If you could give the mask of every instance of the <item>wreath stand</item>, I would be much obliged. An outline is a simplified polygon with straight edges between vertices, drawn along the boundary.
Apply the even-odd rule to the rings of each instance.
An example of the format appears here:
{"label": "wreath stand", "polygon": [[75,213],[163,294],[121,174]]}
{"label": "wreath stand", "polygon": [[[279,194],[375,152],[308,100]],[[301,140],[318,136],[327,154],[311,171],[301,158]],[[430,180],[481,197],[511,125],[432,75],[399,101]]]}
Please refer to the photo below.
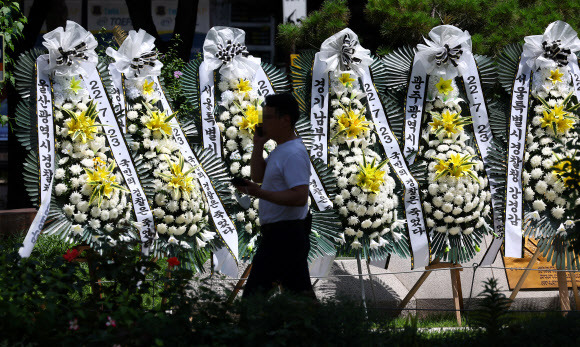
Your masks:
{"label": "wreath stand", "polygon": [[240,290],[244,288],[245,281],[246,281],[248,277],[252,267],[252,263],[250,263],[246,268],[243,273],[241,277],[238,281],[229,297],[228,298],[227,303],[228,305],[232,303],[238,294]]}
{"label": "wreath stand", "polygon": [[460,278],[460,271],[464,271],[463,270],[461,265],[448,262],[441,262],[437,259],[424,268],[425,270],[406,296],[399,305],[398,309],[395,313],[395,315],[399,315],[426,280],[434,269],[449,268],[451,277],[452,291],[456,317],[458,325],[462,326],[461,312],[464,308],[463,301],[463,297]]}
{"label": "wreath stand", "polygon": [[[567,282],[565,271],[558,271],[557,275],[560,307],[564,316],[567,315],[567,311],[570,311],[571,307]],[[510,306],[522,287],[527,277],[541,253],[538,246],[531,259],[511,294],[509,300],[508,307]],[[580,297],[575,276],[575,272],[570,272],[572,285],[573,294],[574,294],[576,310],[580,310]]]}

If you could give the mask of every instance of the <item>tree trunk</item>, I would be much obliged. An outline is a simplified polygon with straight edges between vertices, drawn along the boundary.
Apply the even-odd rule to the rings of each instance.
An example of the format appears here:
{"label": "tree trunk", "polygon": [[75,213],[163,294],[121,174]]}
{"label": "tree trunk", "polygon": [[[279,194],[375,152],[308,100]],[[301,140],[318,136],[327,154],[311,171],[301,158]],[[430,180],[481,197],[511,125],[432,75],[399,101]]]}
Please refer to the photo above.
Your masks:
{"label": "tree trunk", "polygon": [[152,15],[152,0],[126,0],[126,3],[134,30],[138,31],[141,28],[151,35],[155,37],[155,45],[160,52],[167,52],[168,44],[161,39],[157,31]]}
{"label": "tree trunk", "polygon": [[[197,17],[197,9],[199,0],[179,0],[173,35],[174,38],[177,33],[182,41],[178,48],[178,54],[183,60],[188,61],[189,59],[195,33],[195,29]],[[136,30],[143,29],[156,38],[155,44],[158,50],[163,53],[167,51],[169,47],[169,42],[163,41],[158,33],[152,17],[152,5],[151,0],[126,0],[133,27]]]}
{"label": "tree trunk", "polygon": [[199,0],[178,0],[178,9],[175,21],[175,25],[173,34],[174,38],[177,33],[182,41],[178,48],[178,56],[186,62],[190,60],[191,50],[193,44],[197,19],[197,11]]}

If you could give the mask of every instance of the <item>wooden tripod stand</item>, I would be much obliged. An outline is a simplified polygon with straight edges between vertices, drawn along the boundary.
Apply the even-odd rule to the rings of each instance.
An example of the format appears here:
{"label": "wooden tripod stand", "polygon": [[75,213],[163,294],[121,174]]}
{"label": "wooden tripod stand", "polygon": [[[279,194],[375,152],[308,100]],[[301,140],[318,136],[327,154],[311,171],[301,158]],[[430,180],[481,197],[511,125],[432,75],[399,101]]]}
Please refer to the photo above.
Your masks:
{"label": "wooden tripod stand", "polygon": [[395,315],[399,315],[432,272],[433,269],[449,268],[451,277],[452,292],[456,315],[457,322],[459,326],[462,326],[461,312],[464,308],[462,291],[460,277],[460,271],[463,271],[460,264],[455,264],[447,262],[441,262],[437,259],[429,265],[425,267],[425,271],[423,273],[402,301]]}

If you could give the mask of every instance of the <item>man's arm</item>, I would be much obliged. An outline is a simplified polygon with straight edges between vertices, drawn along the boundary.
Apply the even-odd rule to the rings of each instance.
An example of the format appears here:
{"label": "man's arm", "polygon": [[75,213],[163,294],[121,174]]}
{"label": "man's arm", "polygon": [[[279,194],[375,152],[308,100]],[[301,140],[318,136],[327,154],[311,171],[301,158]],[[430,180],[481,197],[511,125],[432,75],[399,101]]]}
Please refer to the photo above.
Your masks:
{"label": "man's arm", "polygon": [[281,191],[271,191],[262,189],[259,185],[249,181],[246,181],[248,186],[238,187],[239,191],[276,204],[286,206],[302,206],[307,205],[309,189],[308,185],[302,185]]}
{"label": "man's arm", "polygon": [[252,181],[260,183],[263,181],[266,165],[263,155],[264,144],[268,140],[264,137],[261,137],[254,133],[254,137],[253,141],[254,145],[251,158],[250,164],[251,172],[250,176]]}

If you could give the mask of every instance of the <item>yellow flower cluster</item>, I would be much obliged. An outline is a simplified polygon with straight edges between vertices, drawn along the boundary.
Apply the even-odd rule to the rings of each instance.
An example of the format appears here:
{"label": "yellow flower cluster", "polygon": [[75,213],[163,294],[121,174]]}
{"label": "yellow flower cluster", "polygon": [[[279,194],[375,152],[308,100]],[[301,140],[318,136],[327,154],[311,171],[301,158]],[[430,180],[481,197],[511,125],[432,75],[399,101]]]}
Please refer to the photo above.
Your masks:
{"label": "yellow flower cluster", "polygon": [[573,163],[571,158],[562,158],[564,159],[557,158],[558,160],[552,168],[552,172],[563,182],[566,187],[571,188],[580,186],[580,172],[574,168]]}
{"label": "yellow flower cluster", "polygon": [[469,161],[472,157],[471,155],[466,155],[462,157],[460,154],[452,154],[448,160],[442,160],[437,158],[438,162],[435,166],[436,174],[435,180],[445,176],[449,176],[459,178],[467,175],[473,178],[474,180],[479,182],[478,178],[475,175],[472,170],[474,163]]}
{"label": "yellow flower cluster", "polygon": [[371,164],[366,163],[365,157],[363,155],[363,165],[359,164],[359,171],[357,175],[357,185],[367,191],[375,193],[379,193],[380,187],[385,181],[384,174],[385,176],[385,171],[381,169],[388,160],[382,161],[379,165],[375,165],[375,159]]}
{"label": "yellow flower cluster", "polygon": [[261,119],[262,113],[257,106],[252,105],[248,105],[245,111],[243,111],[243,115],[242,120],[237,124],[241,130],[245,130],[251,133],[254,133],[256,126],[261,123]]}
{"label": "yellow flower cluster", "polygon": [[86,168],[84,169],[87,174],[87,184],[94,187],[89,202],[90,205],[96,198],[100,207],[102,201],[105,196],[110,198],[112,193],[116,189],[128,192],[128,190],[120,185],[116,181],[116,176],[112,174],[115,168],[115,163],[113,160],[108,166],[104,161],[97,157],[92,160],[95,162],[94,169]]}
{"label": "yellow flower cluster", "polygon": [[95,103],[91,101],[88,106],[87,110],[83,111],[78,115],[67,109],[62,109],[62,111],[72,119],[66,122],[66,126],[68,130],[68,135],[70,135],[73,141],[80,139],[82,143],[86,143],[89,140],[94,140],[94,134],[98,133],[98,127],[102,125],[96,123],[97,112]]}
{"label": "yellow flower cluster", "polygon": [[172,189],[175,193],[180,192],[186,200],[190,200],[190,195],[194,188],[194,177],[192,173],[195,169],[195,167],[185,172],[183,170],[185,163],[183,157],[179,156],[179,163],[172,163],[167,157],[166,159],[169,165],[171,174],[160,174],[161,177],[168,183],[168,187]]}
{"label": "yellow flower cluster", "polygon": [[337,135],[341,133],[346,133],[347,138],[352,139],[363,135],[366,131],[371,129],[372,123],[366,120],[364,113],[365,109],[357,110],[350,109],[345,111],[343,114],[338,117],[339,131]]}
{"label": "yellow flower cluster", "polygon": [[154,111],[150,111],[149,116],[150,114],[150,120],[145,123],[145,126],[153,132],[160,132],[164,136],[168,136],[172,134],[172,129],[170,125],[170,121],[175,115],[175,113],[170,116],[166,117],[164,112]]}
{"label": "yellow flower cluster", "polygon": [[576,121],[575,117],[571,116],[570,113],[564,110],[564,105],[557,105],[553,108],[544,110],[543,116],[540,120],[542,129],[549,126],[551,128],[555,135],[564,134],[573,127]]}
{"label": "yellow flower cluster", "polygon": [[470,123],[468,119],[455,112],[450,112],[449,109],[445,109],[441,114],[434,112],[431,113],[433,117],[433,122],[429,123],[431,130],[435,135],[439,135],[443,131],[447,137],[451,137],[456,134],[463,132],[463,126]]}
{"label": "yellow flower cluster", "polygon": [[442,78],[441,77],[439,81],[436,85],[437,90],[442,94],[447,95],[449,94],[449,92],[453,91],[452,83],[452,79],[446,80]]}

